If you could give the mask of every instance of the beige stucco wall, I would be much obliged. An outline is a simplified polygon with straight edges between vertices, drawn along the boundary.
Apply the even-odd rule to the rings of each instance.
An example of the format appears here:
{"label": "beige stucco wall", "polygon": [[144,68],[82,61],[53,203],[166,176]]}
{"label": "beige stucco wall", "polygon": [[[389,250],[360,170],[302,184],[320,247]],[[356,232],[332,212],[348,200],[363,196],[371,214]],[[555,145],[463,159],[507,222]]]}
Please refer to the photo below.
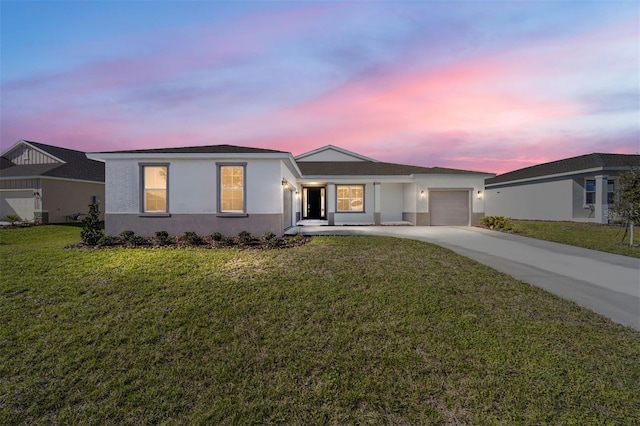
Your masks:
{"label": "beige stucco wall", "polygon": [[100,210],[103,211],[105,196],[104,184],[48,179],[41,179],[41,192],[42,210],[48,211],[49,217],[49,223],[62,223],[66,221],[66,216],[77,213],[88,213],[89,206],[93,201],[93,196],[99,196],[101,201]]}

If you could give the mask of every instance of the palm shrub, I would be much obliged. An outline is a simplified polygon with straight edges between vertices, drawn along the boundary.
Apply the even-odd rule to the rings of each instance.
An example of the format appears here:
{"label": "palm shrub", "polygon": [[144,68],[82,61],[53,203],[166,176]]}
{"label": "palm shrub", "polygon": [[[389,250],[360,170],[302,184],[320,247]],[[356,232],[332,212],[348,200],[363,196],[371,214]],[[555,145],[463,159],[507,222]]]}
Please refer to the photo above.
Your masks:
{"label": "palm shrub", "polygon": [[87,216],[82,220],[82,225],[81,238],[84,243],[88,245],[96,245],[100,241],[103,236],[102,222],[99,219],[99,213],[97,207],[94,203],[89,206],[89,212]]}
{"label": "palm shrub", "polygon": [[10,215],[6,215],[3,219],[3,221],[8,222],[13,226],[22,221],[21,217],[19,215],[15,214],[8,214]]}

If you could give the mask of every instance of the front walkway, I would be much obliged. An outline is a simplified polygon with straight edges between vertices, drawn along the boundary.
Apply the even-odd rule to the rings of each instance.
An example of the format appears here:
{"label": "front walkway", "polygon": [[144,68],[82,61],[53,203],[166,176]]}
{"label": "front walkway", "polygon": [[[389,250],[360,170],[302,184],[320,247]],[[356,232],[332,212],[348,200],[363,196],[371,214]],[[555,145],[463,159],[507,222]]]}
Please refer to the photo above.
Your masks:
{"label": "front walkway", "polygon": [[414,239],[437,244],[526,282],[537,286],[605,316],[617,322],[640,330],[640,259],[607,253],[471,227],[339,226],[304,226],[288,229],[287,234],[301,233],[307,235],[380,235]]}

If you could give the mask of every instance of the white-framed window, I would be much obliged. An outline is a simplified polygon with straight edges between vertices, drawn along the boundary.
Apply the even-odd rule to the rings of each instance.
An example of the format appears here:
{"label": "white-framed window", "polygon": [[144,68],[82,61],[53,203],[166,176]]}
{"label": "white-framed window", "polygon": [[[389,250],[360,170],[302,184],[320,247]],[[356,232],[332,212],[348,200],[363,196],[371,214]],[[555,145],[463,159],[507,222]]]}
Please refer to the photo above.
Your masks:
{"label": "white-framed window", "polygon": [[596,180],[594,179],[585,179],[585,203],[586,205],[595,204],[596,200]]}
{"label": "white-framed window", "polygon": [[219,189],[219,211],[222,213],[245,213],[246,209],[246,195],[245,190],[246,174],[245,172],[246,164],[218,164]]}
{"label": "white-framed window", "polygon": [[168,213],[168,170],[169,168],[167,164],[141,164],[142,197],[142,213]]}
{"label": "white-framed window", "polygon": [[615,204],[616,200],[616,189],[615,180],[611,179],[610,178],[607,182],[607,204],[611,204],[609,205]]}
{"label": "white-framed window", "polygon": [[364,185],[336,185],[337,203],[337,212],[364,212]]}

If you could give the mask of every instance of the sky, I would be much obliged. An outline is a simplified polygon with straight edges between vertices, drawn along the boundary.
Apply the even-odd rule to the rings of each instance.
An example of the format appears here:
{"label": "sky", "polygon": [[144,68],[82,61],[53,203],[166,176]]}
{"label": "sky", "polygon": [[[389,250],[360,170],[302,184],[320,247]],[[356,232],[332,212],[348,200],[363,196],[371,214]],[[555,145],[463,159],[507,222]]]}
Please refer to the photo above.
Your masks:
{"label": "sky", "polygon": [[227,144],[281,150],[297,155],[330,144],[382,161],[431,167],[435,166],[501,173],[540,163],[595,152],[640,153],[640,1],[519,0],[501,1],[303,1],[22,1],[0,0],[0,152],[22,139],[90,152],[182,146]]}

